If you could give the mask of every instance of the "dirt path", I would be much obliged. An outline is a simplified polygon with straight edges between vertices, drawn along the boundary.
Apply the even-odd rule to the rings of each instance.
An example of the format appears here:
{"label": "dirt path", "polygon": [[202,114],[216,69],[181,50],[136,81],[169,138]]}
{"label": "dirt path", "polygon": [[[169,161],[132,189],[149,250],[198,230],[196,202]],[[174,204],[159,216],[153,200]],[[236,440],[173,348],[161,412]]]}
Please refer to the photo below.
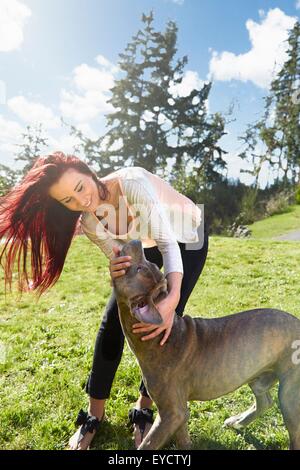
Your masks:
{"label": "dirt path", "polygon": [[300,241],[300,230],[296,230],[285,234],[275,238],[277,239],[275,240],[286,241]]}

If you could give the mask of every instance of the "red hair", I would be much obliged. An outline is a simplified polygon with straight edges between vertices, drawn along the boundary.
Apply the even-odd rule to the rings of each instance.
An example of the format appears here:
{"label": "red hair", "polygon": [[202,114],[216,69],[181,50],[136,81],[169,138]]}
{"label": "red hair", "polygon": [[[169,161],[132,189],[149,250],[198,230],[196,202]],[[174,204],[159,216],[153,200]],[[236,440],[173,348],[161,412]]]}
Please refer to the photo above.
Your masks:
{"label": "red hair", "polygon": [[[37,290],[39,298],[50,286],[55,284],[62,272],[67,253],[76,230],[81,212],[69,210],[63,205],[51,197],[48,193],[50,186],[57,182],[62,175],[67,169],[72,168],[81,173],[91,176],[97,185],[100,199],[105,200],[108,193],[106,186],[101,182],[87,164],[74,155],[66,155],[60,152],[37,158],[33,166],[21,181],[6,194],[0,201],[0,242],[4,237],[4,247],[0,254],[0,263],[4,270],[5,280],[5,296],[8,282],[11,292],[13,266],[16,258],[18,263],[18,287],[20,292]],[[30,262],[32,274],[32,281],[28,280],[27,263],[28,248],[32,249]],[[4,253],[6,254],[4,267],[2,261]]]}

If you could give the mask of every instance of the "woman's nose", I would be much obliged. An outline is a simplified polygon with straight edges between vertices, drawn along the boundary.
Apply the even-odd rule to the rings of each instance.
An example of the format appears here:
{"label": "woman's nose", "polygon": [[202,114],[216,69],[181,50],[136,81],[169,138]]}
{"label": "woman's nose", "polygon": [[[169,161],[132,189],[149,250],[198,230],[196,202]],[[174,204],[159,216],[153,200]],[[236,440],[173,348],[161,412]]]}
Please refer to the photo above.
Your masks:
{"label": "woman's nose", "polygon": [[85,195],[77,195],[76,198],[77,203],[81,206],[83,207],[87,207],[89,206],[91,201],[89,196]]}

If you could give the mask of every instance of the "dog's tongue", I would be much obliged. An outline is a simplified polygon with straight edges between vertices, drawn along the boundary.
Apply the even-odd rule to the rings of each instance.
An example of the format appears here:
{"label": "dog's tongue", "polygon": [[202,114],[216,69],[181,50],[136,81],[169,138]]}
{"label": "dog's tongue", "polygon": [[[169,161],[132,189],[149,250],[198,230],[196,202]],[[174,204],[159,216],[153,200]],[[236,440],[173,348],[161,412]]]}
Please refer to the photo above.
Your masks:
{"label": "dog's tongue", "polygon": [[136,317],[136,318],[142,322],[147,323],[149,323],[151,319],[151,314],[147,315],[149,312],[149,307],[146,303],[146,305],[142,307],[135,307],[133,310]]}

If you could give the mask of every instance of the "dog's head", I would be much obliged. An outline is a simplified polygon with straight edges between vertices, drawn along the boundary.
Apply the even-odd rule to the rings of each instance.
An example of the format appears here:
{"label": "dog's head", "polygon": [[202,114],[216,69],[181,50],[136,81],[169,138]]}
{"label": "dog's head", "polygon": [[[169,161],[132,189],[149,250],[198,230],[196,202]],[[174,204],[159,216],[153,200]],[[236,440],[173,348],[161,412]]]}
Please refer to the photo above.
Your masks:
{"label": "dog's head", "polygon": [[155,264],[147,260],[144,255],[141,240],[133,240],[123,246],[119,256],[132,256],[131,265],[126,270],[125,274],[113,280],[113,284],[118,298],[128,305],[131,314],[138,320],[145,323],[162,324],[162,319],[155,305],[167,295],[167,282],[163,274]]}

